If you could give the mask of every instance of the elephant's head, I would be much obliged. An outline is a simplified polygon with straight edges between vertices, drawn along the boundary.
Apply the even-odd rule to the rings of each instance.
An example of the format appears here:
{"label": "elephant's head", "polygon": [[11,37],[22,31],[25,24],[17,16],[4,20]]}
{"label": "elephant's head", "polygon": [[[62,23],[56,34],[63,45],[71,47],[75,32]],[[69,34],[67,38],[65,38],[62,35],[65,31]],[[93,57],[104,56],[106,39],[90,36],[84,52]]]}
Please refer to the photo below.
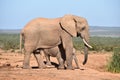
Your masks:
{"label": "elephant's head", "polygon": [[85,56],[83,64],[85,64],[87,62],[88,52],[88,47],[91,48],[92,48],[89,44],[89,27],[86,19],[85,18],[72,15],[65,15],[61,20],[61,24],[63,29],[65,29],[72,37],[76,37],[80,36],[82,39],[84,43],[85,47],[84,48],[84,52]]}

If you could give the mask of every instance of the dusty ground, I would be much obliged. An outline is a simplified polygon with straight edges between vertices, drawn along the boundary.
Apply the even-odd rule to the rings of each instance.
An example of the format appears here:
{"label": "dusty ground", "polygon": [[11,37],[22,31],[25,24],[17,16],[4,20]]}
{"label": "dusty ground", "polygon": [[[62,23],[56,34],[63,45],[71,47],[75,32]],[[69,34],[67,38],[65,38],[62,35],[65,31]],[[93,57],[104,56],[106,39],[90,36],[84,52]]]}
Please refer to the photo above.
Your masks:
{"label": "dusty ground", "polygon": [[[95,54],[95,52],[90,52],[88,62],[85,66],[82,65],[83,57],[84,57],[82,53],[81,55],[80,52],[78,52],[76,53],[79,63],[81,69],[69,70],[56,70],[58,69],[54,67],[45,69],[38,69],[37,66],[36,61],[33,55],[31,55],[31,62],[30,62],[32,69],[23,69],[21,68],[24,56],[23,54],[13,53],[7,53],[2,50],[0,50],[0,80],[120,80],[120,74],[115,74],[108,72],[105,70],[105,66],[107,62],[107,61],[111,55],[108,53]],[[58,63],[56,59],[57,58],[51,58],[51,61],[55,63]],[[73,66],[75,66],[74,62],[73,61]]]}

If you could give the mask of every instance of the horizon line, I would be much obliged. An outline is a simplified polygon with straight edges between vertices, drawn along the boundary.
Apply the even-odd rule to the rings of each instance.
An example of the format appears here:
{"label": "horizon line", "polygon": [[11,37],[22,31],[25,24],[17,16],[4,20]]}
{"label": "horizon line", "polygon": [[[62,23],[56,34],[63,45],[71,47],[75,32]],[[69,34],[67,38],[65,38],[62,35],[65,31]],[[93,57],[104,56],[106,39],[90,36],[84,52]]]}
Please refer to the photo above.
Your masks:
{"label": "horizon line", "polygon": [[[21,28],[6,28],[8,29],[4,28],[0,28],[0,30],[19,30],[24,28],[25,27]],[[89,26],[92,27],[112,27],[110,28],[115,27],[120,27],[120,26]]]}

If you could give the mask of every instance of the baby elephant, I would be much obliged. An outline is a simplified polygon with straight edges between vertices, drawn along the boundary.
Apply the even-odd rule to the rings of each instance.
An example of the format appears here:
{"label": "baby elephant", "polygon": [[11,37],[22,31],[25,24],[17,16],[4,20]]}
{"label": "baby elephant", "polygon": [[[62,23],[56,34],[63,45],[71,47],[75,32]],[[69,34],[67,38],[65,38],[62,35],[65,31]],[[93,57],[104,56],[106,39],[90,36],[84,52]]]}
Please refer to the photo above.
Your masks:
{"label": "baby elephant", "polygon": [[[50,57],[50,56],[55,57],[57,58],[59,65],[58,69],[59,68],[60,69],[64,69],[65,64],[64,64],[66,59],[65,52],[64,53],[63,49],[60,49],[62,48],[57,46],[49,49],[44,49],[43,51],[45,55],[46,59],[46,64],[50,66],[51,66]],[[76,56],[75,53],[76,52],[74,48],[73,51],[73,53],[72,60],[73,58],[76,64],[76,69],[79,69],[78,61]]]}

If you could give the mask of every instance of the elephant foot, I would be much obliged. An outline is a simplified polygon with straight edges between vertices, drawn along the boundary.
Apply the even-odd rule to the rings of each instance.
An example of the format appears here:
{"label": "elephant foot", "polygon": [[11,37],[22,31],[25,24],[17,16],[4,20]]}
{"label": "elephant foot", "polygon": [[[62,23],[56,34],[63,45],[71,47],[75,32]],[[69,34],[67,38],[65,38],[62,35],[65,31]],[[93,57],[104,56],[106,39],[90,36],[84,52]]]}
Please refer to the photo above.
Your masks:
{"label": "elephant foot", "polygon": [[26,69],[31,69],[31,67],[29,66],[24,66],[21,68]]}
{"label": "elephant foot", "polygon": [[46,65],[48,66],[52,66],[52,64],[47,62]]}
{"label": "elephant foot", "polygon": [[66,68],[63,66],[58,66],[59,71],[60,70],[64,70]]}
{"label": "elephant foot", "polygon": [[48,67],[39,67],[39,69],[46,69]]}
{"label": "elephant foot", "polygon": [[54,68],[56,66],[51,65],[47,65],[47,68]]}
{"label": "elephant foot", "polygon": [[46,69],[48,67],[45,65],[41,65],[43,66],[39,66],[39,69]]}
{"label": "elephant foot", "polygon": [[75,67],[75,69],[80,69],[80,67]]}
{"label": "elephant foot", "polygon": [[69,66],[68,65],[67,70],[73,70],[75,69],[71,66]]}

